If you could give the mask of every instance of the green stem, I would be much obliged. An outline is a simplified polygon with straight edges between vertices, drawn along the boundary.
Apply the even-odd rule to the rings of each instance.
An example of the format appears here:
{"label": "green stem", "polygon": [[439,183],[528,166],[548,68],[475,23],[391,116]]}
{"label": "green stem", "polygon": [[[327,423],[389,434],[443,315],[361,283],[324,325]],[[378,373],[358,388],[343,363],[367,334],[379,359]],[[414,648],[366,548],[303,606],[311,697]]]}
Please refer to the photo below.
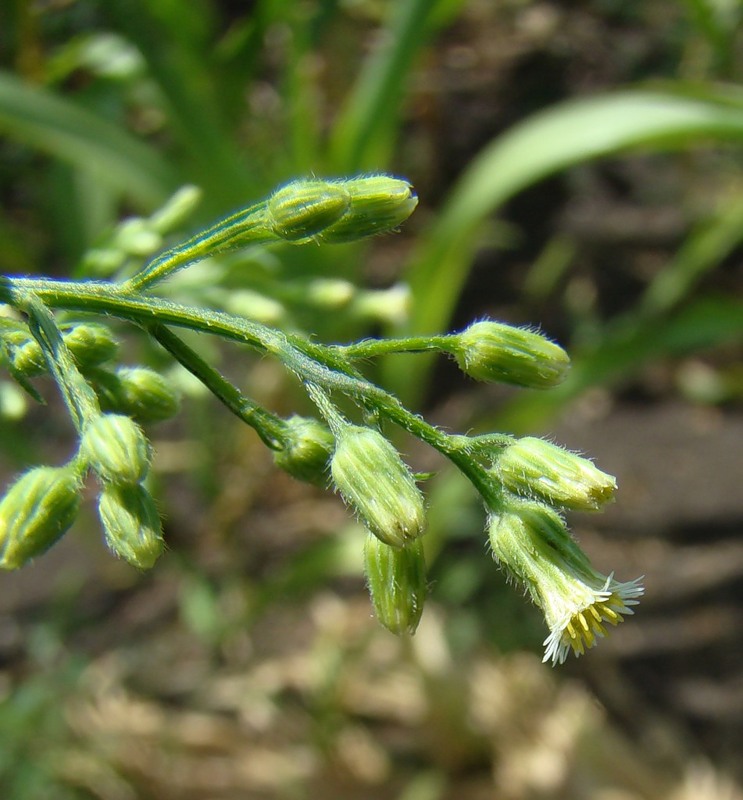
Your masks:
{"label": "green stem", "polygon": [[405,353],[431,351],[447,351],[449,342],[455,336],[419,336],[394,339],[386,339],[364,340],[347,345],[339,345],[334,348],[345,357],[349,359],[363,359],[395,353]]}
{"label": "green stem", "polygon": [[137,275],[120,285],[120,289],[125,292],[140,291],[164,279],[176,271],[213,255],[244,247],[248,245],[274,241],[278,238],[265,224],[266,201],[261,201],[238,211],[224,218],[187,240],[161,253],[146,265]]}
{"label": "green stem", "polygon": [[81,432],[86,422],[101,413],[96,394],[80,372],[66,344],[50,310],[37,295],[30,292],[19,292],[17,296],[19,301],[19,307],[29,316],[29,329],[41,348],[49,370],[59,388],[77,431]]}
{"label": "green stem", "polygon": [[105,314],[133,322],[146,328],[153,324],[172,325],[212,334],[245,344],[276,357],[303,382],[315,384],[328,392],[340,391],[359,403],[375,409],[399,426],[436,449],[449,459],[466,475],[488,504],[497,502],[491,480],[486,469],[472,460],[458,437],[445,434],[405,408],[396,397],[350,370],[347,362],[336,348],[322,346],[251,321],[221,312],[190,307],[160,298],[132,294],[121,286],[102,282],[71,282],[23,278],[0,278],[0,301],[18,307],[22,296],[31,292],[49,307]]}
{"label": "green stem", "polygon": [[286,425],[282,420],[246,396],[236,387],[205,361],[189,346],[162,324],[155,323],[146,327],[147,332],[155,339],[180,363],[197,378],[236,416],[254,429],[264,443],[273,450],[281,450],[285,446],[286,436]]}

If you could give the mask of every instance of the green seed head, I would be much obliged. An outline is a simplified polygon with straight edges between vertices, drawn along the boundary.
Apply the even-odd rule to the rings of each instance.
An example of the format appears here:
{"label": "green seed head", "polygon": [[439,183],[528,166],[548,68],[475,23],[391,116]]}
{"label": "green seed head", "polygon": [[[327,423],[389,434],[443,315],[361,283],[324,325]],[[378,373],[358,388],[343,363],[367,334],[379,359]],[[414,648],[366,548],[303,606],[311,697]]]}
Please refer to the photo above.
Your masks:
{"label": "green seed head", "polygon": [[147,490],[139,484],[123,486],[106,485],[99,498],[98,509],[108,547],[118,556],[140,569],[150,569],[164,550],[161,521],[153,499]]}
{"label": "green seed head", "polygon": [[286,471],[296,479],[320,485],[327,481],[327,468],[335,443],[334,437],[328,428],[316,420],[295,415],[286,420],[286,437],[284,450],[274,452],[274,460],[277,466]]}
{"label": "green seed head", "polygon": [[336,434],[336,448],[331,463],[331,473],[334,482],[344,499],[358,514],[369,530],[382,541],[394,547],[401,547],[420,537],[425,531],[425,514],[423,498],[408,468],[392,445],[378,432],[362,426],[344,425]]}
{"label": "green seed head", "polygon": [[154,370],[142,367],[131,368],[122,367],[113,372],[97,371],[93,377],[93,384],[98,394],[101,407],[104,411],[119,412],[142,424],[154,423],[176,416],[180,406],[179,394],[164,377]]}
{"label": "green seed head", "polygon": [[382,625],[395,634],[415,633],[423,610],[427,592],[426,569],[422,543],[420,539],[412,542],[403,547],[391,547],[370,533],[367,537],[364,551],[365,571],[369,590],[376,614]]}
{"label": "green seed head", "polygon": [[347,180],[342,182],[350,197],[350,208],[340,219],[320,234],[320,240],[330,243],[343,243],[373,235],[392,231],[399,227],[413,212],[418,202],[410,184],[406,181],[385,175],[369,175]]}
{"label": "green seed head", "polygon": [[82,323],[73,326],[63,331],[63,339],[78,365],[82,368],[93,367],[110,360],[115,356],[118,350],[118,343],[111,333],[110,329],[103,325],[94,323]]}
{"label": "green seed head", "polygon": [[545,389],[558,385],[566,377],[570,362],[567,353],[559,346],[540,334],[528,330],[490,321],[481,321],[473,324],[453,339],[452,350],[460,367],[465,373],[478,380],[489,382],[495,381],[532,388]]}
{"label": "green seed head", "polygon": [[99,476],[105,482],[117,485],[136,484],[143,480],[149,469],[151,453],[149,443],[139,426],[128,416],[108,413],[97,416],[84,426],[80,450],[80,455]]}
{"label": "green seed head", "polygon": [[341,219],[350,206],[350,198],[343,183],[308,179],[299,179],[285,185],[272,194],[267,203],[267,210],[269,225],[274,234],[289,241],[298,242],[311,239],[329,226]]}
{"label": "green seed head", "polygon": [[75,520],[79,509],[81,484],[79,472],[70,466],[60,467],[37,467],[20,477],[10,488],[0,503],[0,567],[7,569],[17,569],[49,548],[69,529]]}
{"label": "green seed head", "polygon": [[596,510],[613,500],[616,487],[616,478],[596,468],[592,462],[541,439],[533,437],[526,437],[505,448],[497,460],[495,468],[496,473],[506,487],[517,494],[541,499],[552,505],[577,510]]}

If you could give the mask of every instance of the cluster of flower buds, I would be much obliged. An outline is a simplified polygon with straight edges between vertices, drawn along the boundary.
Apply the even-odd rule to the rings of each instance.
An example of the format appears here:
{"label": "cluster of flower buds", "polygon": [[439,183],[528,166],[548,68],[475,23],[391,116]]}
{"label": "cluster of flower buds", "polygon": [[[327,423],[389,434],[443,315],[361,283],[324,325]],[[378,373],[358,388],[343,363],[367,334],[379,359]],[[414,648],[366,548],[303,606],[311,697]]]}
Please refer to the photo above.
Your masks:
{"label": "cluster of flower buds", "polygon": [[101,413],[86,421],[82,433],[79,457],[96,475],[101,485],[98,508],[107,544],[113,552],[135,566],[146,569],[154,564],[164,548],[160,519],[152,497],[142,484],[150,470],[151,448],[143,430],[129,417],[121,414]]}
{"label": "cluster of flower buds", "polygon": [[545,662],[562,663],[571,650],[577,655],[594,646],[606,633],[605,624],[616,625],[632,610],[643,590],[639,580],[621,583],[596,571],[569,531],[559,511],[563,509],[594,511],[613,500],[616,484],[614,477],[603,472],[586,459],[539,438],[525,437],[506,446],[497,453],[491,471],[493,479],[501,488],[502,502],[490,513],[488,528],[490,543],[494,557],[507,572],[527,589],[533,600],[543,611],[550,633],[545,642]]}
{"label": "cluster of flower buds", "polygon": [[395,229],[410,216],[418,202],[410,184],[406,181],[386,175],[367,175],[344,180],[299,179],[286,184],[271,195],[266,206],[268,228],[278,237],[296,243],[316,240],[327,243],[345,243]]}
{"label": "cluster of flower buds", "polygon": [[426,527],[424,500],[411,472],[391,443],[378,430],[344,423],[335,430],[336,444],[331,463],[332,480],[345,501],[356,513],[368,531],[365,553],[365,569],[368,587],[379,621],[394,634],[413,633],[417,627],[426,597],[426,565],[421,539]]}
{"label": "cluster of flower buds", "polygon": [[[160,374],[148,368],[112,367],[108,364],[118,353],[118,343],[107,326],[96,323],[69,323],[59,327],[59,346],[65,353],[55,368],[55,378],[65,384],[67,394],[92,397],[81,420],[79,453],[63,467],[38,467],[27,472],[12,485],[0,503],[0,567],[16,570],[54,544],[72,525],[78,512],[85,471],[92,469],[100,483],[99,512],[109,549],[141,569],[151,567],[163,549],[161,525],[154,501],[143,485],[150,467],[151,447],[138,423],[155,422],[173,416],[178,408],[178,395]],[[52,351],[46,351],[24,323],[4,317],[0,326],[1,352],[12,375],[28,390],[28,380],[48,372],[55,358]]]}

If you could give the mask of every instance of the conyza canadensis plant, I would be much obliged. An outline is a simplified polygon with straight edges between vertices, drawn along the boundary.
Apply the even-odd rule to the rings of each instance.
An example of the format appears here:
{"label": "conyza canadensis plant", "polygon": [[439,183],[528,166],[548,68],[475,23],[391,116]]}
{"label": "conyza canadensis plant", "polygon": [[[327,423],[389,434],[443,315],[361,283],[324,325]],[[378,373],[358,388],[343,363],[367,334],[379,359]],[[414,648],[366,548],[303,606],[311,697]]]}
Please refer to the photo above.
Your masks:
{"label": "conyza canadensis plant", "polygon": [[[146,485],[152,453],[144,427],[177,413],[178,397],[168,380],[152,368],[117,366],[118,343],[103,320],[114,318],[139,326],[255,432],[273,452],[276,465],[298,480],[333,486],[367,529],[364,559],[369,592],[379,621],[394,634],[415,632],[428,594],[423,540],[426,530],[426,504],[417,479],[382,431],[381,422],[393,423],[439,451],[467,477],[486,504],[489,545],[497,562],[542,610],[550,633],[545,642],[545,662],[562,663],[571,651],[579,656],[631,612],[643,590],[640,579],[624,583],[598,572],[568,531],[561,512],[566,509],[596,511],[614,498],[616,480],[586,459],[540,439],[496,434],[470,436],[445,433],[410,411],[392,394],[365,378],[358,365],[381,354],[432,351],[450,355],[471,378],[545,390],[560,384],[570,367],[567,352],[538,332],[481,319],[459,333],[326,345],[243,316],[174,302],[150,291],[175,272],[213,255],[263,243],[342,243],[397,229],[415,209],[418,200],[407,181],[384,175],[366,175],[340,180],[298,179],[151,259],[139,272],[123,280],[64,280],[9,276],[1,278],[0,356],[11,377],[32,397],[41,400],[33,378],[47,372],[58,387],[78,437],[76,453],[62,466],[37,466],[15,480],[0,503],[0,567],[17,570],[56,543],[74,525],[86,476],[91,473],[99,488],[98,513],[109,550],[141,570],[152,567],[164,548],[161,519]],[[316,418],[294,415],[283,419],[245,395],[179,337],[178,330],[197,331],[240,343],[276,360],[299,381],[318,411]],[[359,413],[354,420],[336,404],[340,396]],[[165,209],[151,220],[178,217]]]}

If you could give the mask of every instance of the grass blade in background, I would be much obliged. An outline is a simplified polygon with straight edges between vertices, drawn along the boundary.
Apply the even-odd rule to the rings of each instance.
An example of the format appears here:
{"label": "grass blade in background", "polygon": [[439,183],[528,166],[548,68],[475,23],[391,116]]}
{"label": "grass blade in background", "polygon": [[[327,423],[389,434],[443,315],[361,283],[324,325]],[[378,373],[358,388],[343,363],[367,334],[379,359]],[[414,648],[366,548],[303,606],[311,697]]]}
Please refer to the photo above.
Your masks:
{"label": "grass blade in background", "polygon": [[[531,117],[489,145],[471,164],[459,181],[429,234],[414,257],[409,279],[415,301],[408,332],[419,334],[446,329],[478,244],[477,230],[484,219],[515,194],[549,175],[573,165],[636,148],[679,149],[702,139],[724,138],[743,139],[743,110],[722,104],[668,93],[644,91],[629,91],[586,99],[571,100]],[[390,385],[409,402],[413,402],[425,384],[430,361],[401,359],[387,364]]]}
{"label": "grass blade in background", "polygon": [[96,175],[96,179],[128,197],[147,211],[161,204],[177,184],[167,162],[153,149],[122,131],[120,127],[112,124],[68,100],[52,94],[43,89],[25,83],[9,73],[0,73],[0,131],[24,144],[30,145],[70,163],[77,168]]}

